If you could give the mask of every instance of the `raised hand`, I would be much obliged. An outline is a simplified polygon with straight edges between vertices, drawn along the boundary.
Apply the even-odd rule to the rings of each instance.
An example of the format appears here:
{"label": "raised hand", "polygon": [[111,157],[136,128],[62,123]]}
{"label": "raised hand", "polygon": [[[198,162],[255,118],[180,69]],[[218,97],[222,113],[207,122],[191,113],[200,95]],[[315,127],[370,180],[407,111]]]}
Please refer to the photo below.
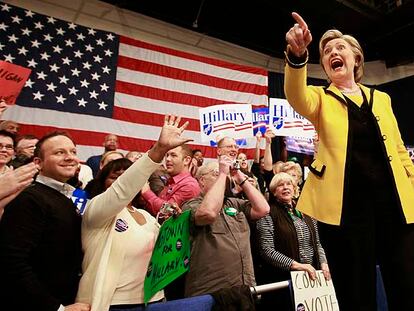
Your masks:
{"label": "raised hand", "polygon": [[296,12],[292,12],[292,16],[296,22],[293,27],[289,29],[289,30],[286,34],[286,40],[289,46],[290,46],[290,50],[295,56],[299,57],[304,55],[306,51],[307,47],[312,41],[312,36],[304,19]]}
{"label": "raised hand", "polygon": [[173,115],[166,115],[164,119],[164,124],[161,130],[158,141],[156,142],[154,146],[149,152],[150,158],[157,162],[160,162],[168,150],[172,149],[192,140],[193,139],[182,137],[181,135],[190,122],[186,121],[182,126],[178,126],[181,120],[181,117],[177,117]]}
{"label": "raised hand", "polygon": [[34,175],[39,171],[34,163],[29,163],[14,170],[10,170],[0,176],[0,198],[2,198],[18,192],[22,190],[32,182]]}
{"label": "raised hand", "polygon": [[265,133],[264,136],[266,140],[266,143],[269,144],[271,143],[273,137],[274,138],[276,136],[270,128],[268,128]]}

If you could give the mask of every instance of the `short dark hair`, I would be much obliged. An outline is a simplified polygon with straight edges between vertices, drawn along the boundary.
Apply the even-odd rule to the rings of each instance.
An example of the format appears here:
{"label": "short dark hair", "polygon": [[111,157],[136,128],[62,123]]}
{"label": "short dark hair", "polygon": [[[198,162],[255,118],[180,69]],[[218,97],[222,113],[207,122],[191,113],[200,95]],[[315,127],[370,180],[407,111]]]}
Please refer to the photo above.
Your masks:
{"label": "short dark hair", "polygon": [[183,157],[187,157],[188,156],[192,158],[193,156],[193,152],[191,148],[188,144],[183,144],[182,146],[181,144],[181,149]]}
{"label": "short dark hair", "polygon": [[64,136],[70,139],[73,143],[76,147],[76,145],[72,138],[67,132],[63,131],[53,131],[48,133],[39,139],[39,140],[36,144],[34,152],[34,157],[37,157],[43,159],[43,156],[42,147],[45,142],[46,141],[54,137],[59,136]]}
{"label": "short dark hair", "polygon": [[13,143],[14,148],[16,145],[16,136],[12,133],[5,130],[0,130],[0,136],[8,137],[12,139]]}
{"label": "short dark hair", "polygon": [[105,181],[112,172],[116,172],[121,170],[125,170],[129,168],[133,163],[133,162],[128,159],[124,158],[122,158],[111,161],[102,168],[98,173],[94,181],[94,185],[90,191],[90,196],[91,198],[98,195],[106,190],[105,187]]}
{"label": "short dark hair", "polygon": [[199,149],[193,149],[192,153],[193,155],[193,156],[198,152],[202,153],[203,152]]}
{"label": "short dark hair", "polygon": [[16,142],[16,143],[20,142],[20,141],[25,139],[26,140],[38,139],[35,135],[31,134],[27,134],[25,135],[21,135],[17,137]]}

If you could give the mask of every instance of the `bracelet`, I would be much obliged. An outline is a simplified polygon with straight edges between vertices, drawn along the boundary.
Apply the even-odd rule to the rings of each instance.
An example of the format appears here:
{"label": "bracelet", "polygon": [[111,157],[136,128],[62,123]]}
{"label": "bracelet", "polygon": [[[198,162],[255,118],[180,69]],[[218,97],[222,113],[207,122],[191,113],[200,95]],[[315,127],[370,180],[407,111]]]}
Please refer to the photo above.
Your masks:
{"label": "bracelet", "polygon": [[247,175],[246,178],[240,183],[239,184],[240,188],[249,178]]}

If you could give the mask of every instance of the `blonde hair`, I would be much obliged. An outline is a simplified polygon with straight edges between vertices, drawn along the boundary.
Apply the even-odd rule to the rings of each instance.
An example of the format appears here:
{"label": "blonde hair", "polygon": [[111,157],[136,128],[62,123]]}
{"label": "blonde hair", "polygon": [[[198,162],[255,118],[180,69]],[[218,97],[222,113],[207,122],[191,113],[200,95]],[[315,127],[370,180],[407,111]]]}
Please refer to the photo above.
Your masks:
{"label": "blonde hair", "polygon": [[337,29],[332,29],[325,32],[321,38],[319,42],[320,63],[323,68],[322,59],[323,55],[323,51],[325,47],[328,42],[334,39],[342,39],[348,43],[351,47],[351,49],[355,57],[355,61],[354,74],[355,82],[360,82],[362,78],[364,69],[364,56],[362,48],[358,41],[354,37],[350,35],[345,35]]}
{"label": "blonde hair", "polygon": [[292,161],[288,161],[284,163],[283,163],[280,168],[280,172],[285,172],[286,174],[289,170],[293,169],[297,172],[298,180],[302,180],[302,175],[303,175],[301,166],[299,164]]}
{"label": "blonde hair", "polygon": [[109,151],[105,153],[102,156],[101,161],[100,159],[100,164],[102,167],[106,165],[107,164],[106,161],[108,157],[109,156],[113,154],[118,154],[122,157],[120,158],[124,158],[124,156],[121,152],[117,151]]}
{"label": "blonde hair", "polygon": [[281,172],[275,175],[274,175],[270,183],[269,188],[270,192],[273,193],[277,187],[278,186],[283,182],[290,182],[292,185],[294,189],[294,193],[296,193],[297,188],[298,188],[292,176],[284,172]]}

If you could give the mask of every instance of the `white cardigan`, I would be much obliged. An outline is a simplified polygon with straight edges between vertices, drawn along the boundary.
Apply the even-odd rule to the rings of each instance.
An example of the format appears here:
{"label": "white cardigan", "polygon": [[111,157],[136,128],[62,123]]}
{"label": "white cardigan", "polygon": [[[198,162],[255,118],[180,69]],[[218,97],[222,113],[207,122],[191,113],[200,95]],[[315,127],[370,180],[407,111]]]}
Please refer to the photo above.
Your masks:
{"label": "white cardigan", "polygon": [[[138,160],[129,168],[103,193],[95,197],[87,203],[86,209],[82,221],[82,242],[84,253],[83,266],[83,275],[80,281],[79,288],[76,301],[91,304],[91,311],[103,311],[108,310],[117,284],[118,278],[120,274],[125,251],[123,245],[117,245],[117,243],[112,243],[115,232],[115,225],[118,218],[126,218],[128,212],[125,207],[129,204],[148,179],[153,172],[159,167],[159,163],[152,161],[146,153],[143,157]],[[160,292],[153,297],[153,301],[163,298],[163,293]]]}

